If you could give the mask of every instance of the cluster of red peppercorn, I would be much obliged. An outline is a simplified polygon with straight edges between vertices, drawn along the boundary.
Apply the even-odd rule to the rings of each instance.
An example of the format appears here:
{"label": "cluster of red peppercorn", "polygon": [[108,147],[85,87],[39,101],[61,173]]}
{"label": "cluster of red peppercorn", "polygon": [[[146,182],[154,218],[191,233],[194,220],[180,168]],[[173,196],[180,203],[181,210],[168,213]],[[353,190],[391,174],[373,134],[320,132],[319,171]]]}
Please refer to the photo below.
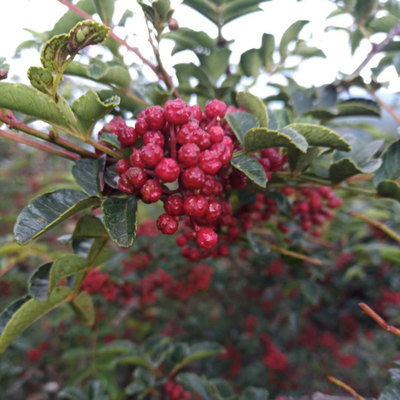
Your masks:
{"label": "cluster of red peppercorn", "polygon": [[164,390],[167,395],[169,400],[182,400],[191,399],[191,394],[188,392],[184,391],[184,387],[172,381],[167,381],[164,386]]}
{"label": "cluster of red peppercorn", "polygon": [[[123,146],[133,150],[129,160],[124,159],[117,162],[117,171],[120,176],[118,187],[122,192],[138,195],[144,203],[153,203],[163,199],[165,212],[157,220],[158,229],[164,234],[173,235],[178,229],[179,221],[183,218],[187,232],[178,239],[178,244],[183,246],[182,255],[194,261],[210,255],[209,250],[214,248],[218,241],[218,233],[220,226],[227,226],[229,236],[238,236],[235,227],[236,221],[232,216],[232,208],[222,197],[226,188],[231,185],[228,174],[231,172],[230,162],[234,148],[231,131],[224,128],[225,123],[223,119],[227,110],[226,104],[218,100],[214,100],[206,104],[204,114],[198,106],[190,106],[180,99],[166,101],[165,107],[157,106],[149,107],[139,114],[134,128],[128,127],[122,119],[117,117],[109,124]],[[190,240],[195,240],[198,246],[188,246]],[[229,233],[229,229],[234,230],[234,234]],[[227,251],[223,248],[222,253]]]}

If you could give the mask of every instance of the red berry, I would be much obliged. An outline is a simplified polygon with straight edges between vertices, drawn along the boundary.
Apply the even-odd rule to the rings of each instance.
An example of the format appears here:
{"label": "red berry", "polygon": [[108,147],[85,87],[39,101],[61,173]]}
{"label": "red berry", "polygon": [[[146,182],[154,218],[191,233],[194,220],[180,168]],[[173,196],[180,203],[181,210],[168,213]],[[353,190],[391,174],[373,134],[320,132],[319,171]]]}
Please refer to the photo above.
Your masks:
{"label": "red berry", "polygon": [[240,171],[234,168],[230,176],[230,182],[233,189],[239,190],[244,189],[247,185],[247,178],[245,174]]}
{"label": "red berry", "polygon": [[184,165],[189,167],[198,164],[200,157],[200,149],[196,144],[192,143],[186,143],[179,149],[178,154],[179,161],[183,163]]}
{"label": "red berry", "polygon": [[146,145],[141,149],[140,158],[145,167],[152,168],[156,166],[161,160],[164,156],[164,152],[161,146],[160,146],[156,144],[150,143]]}
{"label": "red berry", "polygon": [[196,240],[198,245],[203,248],[208,249],[212,248],[213,246],[217,244],[218,240],[218,236],[211,228],[203,227],[202,228],[201,227],[197,233],[197,235]]}
{"label": "red berry", "polygon": [[216,182],[213,176],[209,175],[206,175],[204,186],[202,188],[202,194],[209,196],[213,194],[215,189],[216,183]]}
{"label": "red berry", "polygon": [[127,177],[129,181],[135,188],[140,189],[144,184],[147,180],[147,175],[143,168],[137,167],[130,167],[126,173],[126,177]]}
{"label": "red berry", "polygon": [[205,179],[205,175],[203,171],[198,167],[190,167],[183,172],[181,176],[183,186],[188,189],[201,189],[204,185]]}
{"label": "red berry", "polygon": [[183,100],[178,98],[174,100],[169,100],[166,102],[164,107],[165,111],[165,119],[169,122],[173,124],[180,125],[187,123],[191,115],[191,110],[190,106],[186,104]]}
{"label": "red berry", "polygon": [[177,245],[180,247],[182,247],[186,245],[187,244],[187,240],[185,236],[184,235],[180,235],[178,236],[177,236],[175,240]]}
{"label": "red berry", "polygon": [[210,128],[208,132],[210,133],[210,138],[211,142],[215,143],[220,142],[223,140],[224,136],[224,130],[219,126],[214,126]]}
{"label": "red berry", "polygon": [[152,106],[148,108],[143,111],[145,120],[147,123],[149,128],[153,130],[160,130],[163,128],[165,121],[163,108],[161,106],[155,105],[157,106]]}
{"label": "red berry", "polygon": [[144,168],[144,165],[142,161],[141,160],[140,154],[141,154],[140,150],[134,148],[132,154],[131,154],[129,159],[130,163],[132,166]]}
{"label": "red berry", "polygon": [[126,127],[124,128],[120,128],[118,132],[118,139],[121,144],[126,147],[128,147],[133,146],[136,141],[137,137],[137,134],[134,128],[130,127]]}
{"label": "red berry", "polygon": [[208,118],[212,118],[217,117],[223,118],[225,115],[227,108],[226,104],[223,102],[219,100],[216,99],[211,101],[205,106],[205,113]]}
{"label": "red berry", "polygon": [[163,134],[159,131],[148,131],[144,134],[143,139],[143,144],[146,145],[150,143],[153,143],[159,145],[159,146],[164,147],[165,141]]}
{"label": "red berry", "polygon": [[220,169],[222,166],[222,164],[218,157],[218,154],[215,152],[210,150],[206,150],[201,153],[200,157],[200,161],[199,165],[202,170],[206,173],[212,175],[216,174]]}
{"label": "red berry", "polygon": [[122,191],[122,192],[131,194],[134,192],[134,188],[130,182],[126,175],[122,175],[119,180],[118,185],[118,190]]}
{"label": "red berry", "polygon": [[123,174],[125,172],[129,169],[130,165],[128,161],[124,159],[121,159],[120,161],[119,159],[116,165],[116,170],[119,175]]}
{"label": "red berry", "polygon": [[211,144],[210,134],[207,132],[201,129],[200,129],[195,133],[200,133],[199,138],[195,137],[196,142],[201,150],[204,150],[209,148]]}
{"label": "red berry", "polygon": [[180,168],[178,164],[174,159],[170,158],[163,158],[158,164],[155,170],[157,177],[165,182],[172,182],[178,179],[180,172]]}
{"label": "red berry", "polygon": [[156,202],[161,199],[162,192],[162,188],[159,182],[153,179],[151,179],[146,181],[144,185],[141,187],[140,191],[142,198],[142,200],[146,203],[152,203]]}
{"label": "red berry", "polygon": [[222,207],[220,203],[216,201],[210,201],[208,205],[208,206],[205,217],[206,217],[207,222],[213,222],[217,220],[221,214],[222,212]]}
{"label": "red berry", "polygon": [[197,120],[197,121],[201,122],[203,118],[203,114],[201,109],[200,106],[196,105],[194,105],[190,107],[191,111],[191,116],[192,118]]}
{"label": "red berry", "polygon": [[144,118],[139,118],[138,116],[138,118],[135,125],[135,129],[138,136],[142,136],[146,133],[148,129],[148,125]]}
{"label": "red berry", "polygon": [[185,199],[183,204],[184,210],[187,215],[200,218],[200,217],[204,216],[207,210],[208,206],[208,202],[204,196],[199,195],[197,196],[190,196]]}
{"label": "red berry", "polygon": [[166,212],[167,213],[173,216],[180,216],[184,214],[183,201],[182,197],[178,195],[171,195],[167,197],[166,197],[164,201],[164,208]]}
{"label": "red berry", "polygon": [[157,221],[157,226],[160,231],[165,234],[170,235],[174,234],[177,231],[178,227],[178,222],[170,215],[166,213],[160,215]]}
{"label": "red berry", "polygon": [[187,143],[193,143],[198,140],[197,138],[198,136],[199,126],[197,121],[192,120],[184,125],[178,130],[176,138],[178,143],[178,144],[183,145]]}

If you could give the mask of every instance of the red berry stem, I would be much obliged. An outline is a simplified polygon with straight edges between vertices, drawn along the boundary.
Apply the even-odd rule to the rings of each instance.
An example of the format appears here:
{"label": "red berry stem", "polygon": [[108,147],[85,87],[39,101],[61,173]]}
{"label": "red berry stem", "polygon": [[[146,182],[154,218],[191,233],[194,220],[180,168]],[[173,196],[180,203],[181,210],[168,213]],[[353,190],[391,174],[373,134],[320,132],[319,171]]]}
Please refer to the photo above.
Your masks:
{"label": "red berry stem", "polygon": [[175,160],[177,159],[176,152],[176,137],[175,126],[171,124],[170,127],[169,134],[170,132],[170,146],[171,158]]}

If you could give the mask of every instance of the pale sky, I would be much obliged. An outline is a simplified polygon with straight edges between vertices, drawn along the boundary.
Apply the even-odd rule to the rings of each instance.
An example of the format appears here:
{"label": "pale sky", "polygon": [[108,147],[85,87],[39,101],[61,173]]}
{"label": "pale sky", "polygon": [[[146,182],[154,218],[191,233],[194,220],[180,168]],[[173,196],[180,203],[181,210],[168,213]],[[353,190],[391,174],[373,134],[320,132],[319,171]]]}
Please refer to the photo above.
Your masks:
{"label": "pale sky", "polygon": [[[371,46],[364,41],[354,57],[351,57],[346,34],[342,31],[323,32],[326,25],[326,16],[334,9],[334,5],[327,0],[305,0],[301,2],[294,0],[275,0],[261,5],[263,11],[246,16],[227,25],[222,32],[227,39],[236,39],[235,45],[231,47],[233,53],[231,61],[238,62],[241,53],[252,47],[259,47],[263,32],[273,33],[278,39],[287,27],[296,20],[303,19],[312,21],[302,30],[301,37],[310,45],[322,48],[328,59],[315,58],[304,61],[294,76],[299,83],[306,86],[311,85],[317,86],[334,80],[338,71],[351,74],[368,52]],[[51,29],[60,16],[68,10],[56,0],[10,0],[2,8],[0,15],[0,35],[1,39],[0,56],[6,57],[10,67],[10,76],[17,75],[21,77],[23,82],[27,82],[26,73],[30,65],[40,65],[39,55],[35,51],[25,50],[18,59],[13,59],[14,50],[21,41],[31,39],[31,34],[22,29],[27,28],[40,32]],[[129,31],[128,43],[138,47],[147,58],[153,57],[147,41],[147,33],[144,26],[141,12],[135,0],[121,0],[114,20],[118,21],[124,10],[129,7],[134,11],[134,18],[129,20],[125,31],[115,29],[116,33],[123,37]],[[175,16],[181,27],[188,27],[192,29],[205,31],[212,37],[216,36],[216,30],[212,23],[187,7],[179,5],[180,0],[171,0],[172,5],[176,10]],[[165,40],[161,47],[163,59],[169,72],[173,74],[172,63],[194,61],[187,53],[178,53],[172,60],[169,55],[173,45],[173,41]],[[382,80],[391,82],[390,91],[400,91],[400,81],[393,68],[381,75]],[[345,17],[334,17],[328,24],[346,25],[348,21]],[[265,86],[261,83],[251,91],[261,96],[265,96]],[[141,63],[133,54],[129,54],[126,61]],[[378,43],[383,37],[378,33],[373,39]],[[377,65],[379,59],[371,61],[371,66]]]}

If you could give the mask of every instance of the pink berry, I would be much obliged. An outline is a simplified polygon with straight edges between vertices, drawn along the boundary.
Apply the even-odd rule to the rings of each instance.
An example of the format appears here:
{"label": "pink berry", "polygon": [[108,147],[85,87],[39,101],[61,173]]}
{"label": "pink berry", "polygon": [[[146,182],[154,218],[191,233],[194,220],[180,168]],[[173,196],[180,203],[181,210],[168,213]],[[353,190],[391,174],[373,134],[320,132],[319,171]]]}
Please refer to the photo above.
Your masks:
{"label": "pink berry", "polygon": [[227,108],[226,104],[223,102],[219,100],[216,99],[211,101],[205,106],[205,113],[208,118],[212,118],[217,117],[223,118],[225,115]]}
{"label": "pink berry", "polygon": [[165,111],[165,119],[169,122],[176,125],[182,125],[188,122],[191,114],[190,106],[186,104],[183,100],[178,98],[174,100],[169,100],[166,102],[164,107]]}
{"label": "pink berry", "polygon": [[163,134],[159,131],[148,131],[144,134],[143,139],[143,144],[146,145],[150,143],[153,143],[159,145],[159,146],[164,147],[165,141]]}
{"label": "pink berry", "polygon": [[183,172],[181,176],[183,186],[188,189],[201,189],[204,185],[205,179],[205,175],[203,171],[198,167],[190,167]]}
{"label": "pink berry", "polygon": [[173,216],[180,216],[184,214],[183,201],[182,197],[178,195],[171,195],[167,197],[166,197],[164,201],[164,208],[166,212],[167,213]]}
{"label": "pink berry", "polygon": [[126,128],[121,128],[118,132],[118,139],[121,144],[125,147],[128,147],[133,146],[136,141],[137,137],[137,134],[134,128],[130,127],[124,127]]}
{"label": "pink berry", "polygon": [[143,168],[137,167],[130,167],[126,173],[126,177],[130,180],[129,181],[135,188],[140,189],[144,184],[147,180],[147,175]]}
{"label": "pink berry", "polygon": [[200,196],[191,196],[187,197],[184,201],[184,205],[183,205],[185,213],[190,216],[197,217],[199,218],[205,215],[206,212],[208,207],[208,202],[204,196],[198,195]]}
{"label": "pink berry", "polygon": [[192,143],[186,143],[179,149],[178,154],[179,161],[183,163],[184,165],[189,167],[198,164],[200,157],[200,149],[196,144]]}
{"label": "pink berry", "polygon": [[124,159],[121,159],[120,161],[119,159],[116,165],[116,170],[119,175],[123,174],[124,173],[129,169],[130,165],[128,161]]}
{"label": "pink berry", "polygon": [[224,130],[219,126],[214,126],[209,129],[209,130],[211,142],[215,143],[220,142],[223,140],[224,134]]}

